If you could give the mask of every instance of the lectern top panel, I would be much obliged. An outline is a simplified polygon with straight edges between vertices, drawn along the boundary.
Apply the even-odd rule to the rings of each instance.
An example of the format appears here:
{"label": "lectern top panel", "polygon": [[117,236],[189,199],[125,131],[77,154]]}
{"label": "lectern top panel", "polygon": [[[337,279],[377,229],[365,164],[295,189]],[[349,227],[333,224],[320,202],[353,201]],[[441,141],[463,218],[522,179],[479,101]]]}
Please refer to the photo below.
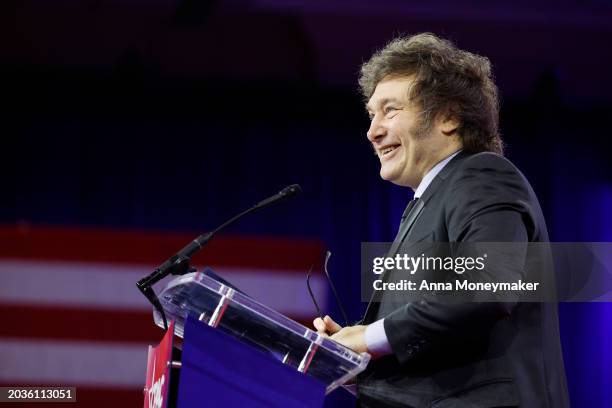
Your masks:
{"label": "lectern top panel", "polygon": [[[187,274],[176,278],[170,282],[160,295],[160,301],[169,320],[175,320],[177,336],[183,336],[186,317],[191,313],[201,321],[231,335],[305,374],[313,377],[327,385],[327,394],[365,369],[370,358],[367,353],[359,354],[330,339],[321,336],[312,330],[255,300],[234,288],[227,282],[222,283],[209,268],[203,271]],[[163,327],[162,317],[154,310],[154,320],[158,326]]]}

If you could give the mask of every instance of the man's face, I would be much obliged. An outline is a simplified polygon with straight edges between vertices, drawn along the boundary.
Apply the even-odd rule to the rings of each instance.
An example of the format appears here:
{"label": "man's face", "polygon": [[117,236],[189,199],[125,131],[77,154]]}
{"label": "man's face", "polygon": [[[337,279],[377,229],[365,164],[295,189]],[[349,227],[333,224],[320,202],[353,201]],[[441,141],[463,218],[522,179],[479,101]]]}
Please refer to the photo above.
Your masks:
{"label": "man's face", "polygon": [[439,160],[440,150],[443,149],[444,137],[433,130],[423,129],[421,115],[418,109],[409,99],[409,90],[413,83],[413,77],[393,77],[383,79],[377,86],[366,107],[372,120],[367,135],[381,163],[380,176],[384,179],[399,185],[416,188],[427,171]]}

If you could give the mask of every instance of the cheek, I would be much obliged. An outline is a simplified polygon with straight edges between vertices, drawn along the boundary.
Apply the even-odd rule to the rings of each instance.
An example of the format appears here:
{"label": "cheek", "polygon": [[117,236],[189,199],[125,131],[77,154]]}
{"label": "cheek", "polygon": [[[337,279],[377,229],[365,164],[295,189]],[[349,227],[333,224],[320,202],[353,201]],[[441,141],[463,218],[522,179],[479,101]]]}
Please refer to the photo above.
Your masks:
{"label": "cheek", "polygon": [[409,129],[410,129],[409,124],[404,121],[399,120],[394,122],[389,128],[390,133],[395,136],[396,140],[397,138],[405,148],[412,148],[414,144],[413,137]]}
{"label": "cheek", "polygon": [[421,150],[417,144],[413,143],[412,143],[407,151],[408,159],[411,163],[415,163],[419,161],[422,156],[422,154]]}

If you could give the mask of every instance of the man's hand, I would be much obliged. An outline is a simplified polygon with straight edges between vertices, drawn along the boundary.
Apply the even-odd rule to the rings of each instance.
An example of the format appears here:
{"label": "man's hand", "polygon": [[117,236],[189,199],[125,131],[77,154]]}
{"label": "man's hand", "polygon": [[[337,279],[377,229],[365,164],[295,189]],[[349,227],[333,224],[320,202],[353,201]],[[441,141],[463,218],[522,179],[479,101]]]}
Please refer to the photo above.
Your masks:
{"label": "man's hand", "polygon": [[322,319],[317,317],[313,322],[313,324],[319,334],[329,338],[359,353],[368,351],[365,339],[365,330],[367,326],[362,325],[350,326],[343,328],[334,321],[328,316],[326,316]]}

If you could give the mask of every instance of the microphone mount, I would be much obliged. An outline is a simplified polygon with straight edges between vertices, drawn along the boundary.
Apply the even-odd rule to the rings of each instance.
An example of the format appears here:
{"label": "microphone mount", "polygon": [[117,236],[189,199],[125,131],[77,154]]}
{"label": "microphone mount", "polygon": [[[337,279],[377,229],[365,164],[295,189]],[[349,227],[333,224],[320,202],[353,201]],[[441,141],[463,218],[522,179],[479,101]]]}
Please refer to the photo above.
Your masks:
{"label": "microphone mount", "polygon": [[168,327],[167,318],[159,300],[152,287],[156,283],[168,275],[182,275],[195,270],[190,266],[191,257],[200,250],[214,237],[216,233],[224,229],[248,214],[264,208],[277,202],[293,197],[301,192],[301,187],[296,183],[285,188],[278,193],[261,201],[250,208],[233,217],[212,231],[199,236],[155,269],[152,273],[138,281],[136,285],[143,294],[152,304],[162,317],[166,331]]}

